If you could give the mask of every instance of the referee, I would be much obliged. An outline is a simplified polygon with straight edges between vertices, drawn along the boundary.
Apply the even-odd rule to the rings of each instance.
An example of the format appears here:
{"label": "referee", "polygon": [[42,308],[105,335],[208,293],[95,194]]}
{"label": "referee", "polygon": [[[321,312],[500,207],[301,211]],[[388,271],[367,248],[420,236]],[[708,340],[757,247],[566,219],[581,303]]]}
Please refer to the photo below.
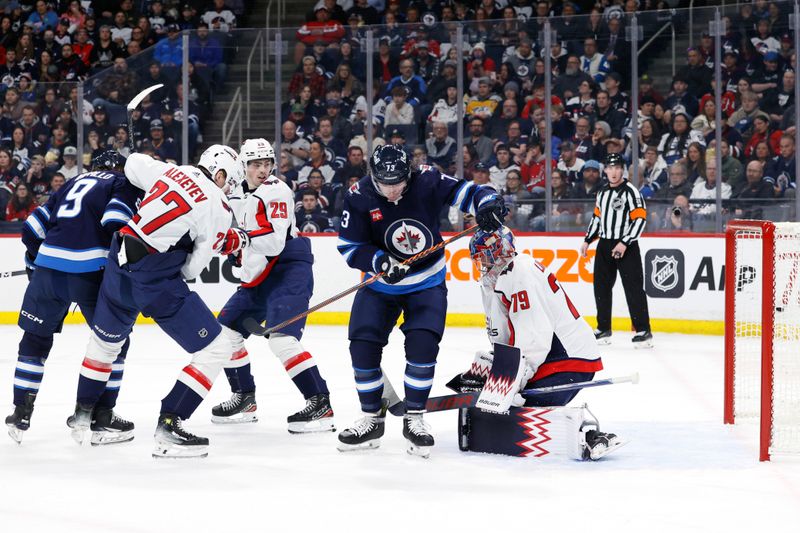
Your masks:
{"label": "referee", "polygon": [[594,334],[600,344],[610,344],[612,305],[612,291],[619,270],[632,322],[636,333],[632,339],[635,347],[652,347],[652,339],[646,295],[644,289],[644,280],[641,255],[637,240],[643,231],[646,223],[645,203],[636,187],[623,177],[625,161],[618,153],[612,153],[607,156],[604,162],[607,182],[598,193],[593,215],[580,250],[581,254],[585,258],[590,243],[599,237],[594,264],[594,289],[597,311],[597,329]]}

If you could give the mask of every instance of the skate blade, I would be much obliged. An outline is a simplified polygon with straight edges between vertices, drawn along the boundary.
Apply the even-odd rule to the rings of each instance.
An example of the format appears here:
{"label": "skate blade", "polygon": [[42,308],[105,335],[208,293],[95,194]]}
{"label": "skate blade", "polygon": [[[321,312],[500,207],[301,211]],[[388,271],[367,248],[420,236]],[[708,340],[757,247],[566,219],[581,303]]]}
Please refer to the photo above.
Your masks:
{"label": "skate blade", "polygon": [[208,446],[187,446],[167,444],[157,444],[152,453],[153,458],[161,459],[204,458],[208,456]]}
{"label": "skate blade", "polygon": [[88,441],[87,437],[90,432],[88,428],[76,428],[71,430],[71,436],[74,441],[80,446],[84,445]]}
{"label": "skate blade", "polygon": [[8,425],[8,433],[9,437],[13,440],[20,446],[24,433],[24,431],[12,425]]}
{"label": "skate blade", "polygon": [[596,339],[596,341],[597,345],[604,346],[610,345],[611,343],[611,338],[609,337],[604,337],[606,338]]}
{"label": "skate blade", "polygon": [[246,412],[248,413],[243,413],[229,417],[224,417],[212,415],[211,422],[217,424],[236,424],[253,423],[258,422],[258,418],[256,412]]}
{"label": "skate blade", "polygon": [[430,457],[431,450],[432,446],[417,446],[409,442],[406,450],[409,455],[421,457],[426,459]]}
{"label": "skate blade", "polygon": [[101,431],[92,431],[90,442],[92,446],[97,446],[122,443],[131,441],[134,439],[133,430],[129,431],[117,432]]}
{"label": "skate blade", "polygon": [[635,349],[649,349],[654,347],[654,345],[652,339],[646,341],[638,342],[633,343]]}
{"label": "skate blade", "polygon": [[349,452],[362,450],[377,449],[380,445],[380,439],[376,439],[360,444],[348,444],[340,442],[337,446],[337,449],[341,452]]}
{"label": "skate blade", "polygon": [[291,434],[316,433],[325,432],[332,432],[336,431],[333,417],[328,417],[309,422],[294,422],[288,423],[288,432]]}
{"label": "skate blade", "polygon": [[590,455],[590,459],[594,461],[598,460],[606,456],[625,445],[631,441],[618,439],[613,440],[608,446],[597,447],[591,450]]}

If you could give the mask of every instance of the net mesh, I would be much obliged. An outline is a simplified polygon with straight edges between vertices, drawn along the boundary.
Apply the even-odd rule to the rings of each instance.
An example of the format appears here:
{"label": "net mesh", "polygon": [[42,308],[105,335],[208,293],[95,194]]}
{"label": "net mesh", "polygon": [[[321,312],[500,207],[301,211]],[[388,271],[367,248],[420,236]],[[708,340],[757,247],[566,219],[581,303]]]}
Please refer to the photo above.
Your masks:
{"label": "net mesh", "polygon": [[[774,326],[773,341],[773,364],[770,370],[772,385],[772,428],[769,453],[800,453],[800,223],[781,223],[774,226],[775,251],[772,259],[775,269],[773,292],[775,301],[772,317]],[[734,316],[735,326],[734,353],[734,415],[737,419],[758,417],[760,413],[762,310],[763,304],[762,233],[759,228],[736,231],[735,239],[735,265],[727,265],[736,269]]]}

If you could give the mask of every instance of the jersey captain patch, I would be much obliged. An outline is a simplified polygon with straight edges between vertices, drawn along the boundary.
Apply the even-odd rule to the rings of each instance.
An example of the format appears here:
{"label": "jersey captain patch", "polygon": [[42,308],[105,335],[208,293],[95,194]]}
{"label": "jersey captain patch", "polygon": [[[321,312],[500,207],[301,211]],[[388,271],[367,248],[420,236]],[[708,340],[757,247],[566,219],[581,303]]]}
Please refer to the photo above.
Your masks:
{"label": "jersey captain patch", "polygon": [[410,257],[430,247],[433,241],[432,235],[429,229],[422,223],[414,219],[404,218],[396,221],[389,226],[385,234],[385,244],[387,249],[391,251],[393,255],[400,257]]}

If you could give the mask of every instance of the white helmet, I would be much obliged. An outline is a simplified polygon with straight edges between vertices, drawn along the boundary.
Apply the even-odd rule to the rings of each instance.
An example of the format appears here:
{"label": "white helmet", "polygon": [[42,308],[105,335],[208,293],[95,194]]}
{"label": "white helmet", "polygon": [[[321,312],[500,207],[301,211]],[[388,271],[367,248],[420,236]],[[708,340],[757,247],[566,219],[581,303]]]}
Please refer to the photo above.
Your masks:
{"label": "white helmet", "polygon": [[206,149],[200,157],[197,167],[205,168],[213,179],[219,170],[224,170],[226,177],[227,191],[231,192],[243,181],[244,177],[243,167],[235,151],[229,147],[223,145],[215,144]]}
{"label": "white helmet", "polygon": [[269,142],[261,137],[256,139],[247,139],[243,144],[239,153],[239,159],[242,164],[245,168],[250,161],[265,159],[270,159],[275,163],[275,153],[273,148]]}

